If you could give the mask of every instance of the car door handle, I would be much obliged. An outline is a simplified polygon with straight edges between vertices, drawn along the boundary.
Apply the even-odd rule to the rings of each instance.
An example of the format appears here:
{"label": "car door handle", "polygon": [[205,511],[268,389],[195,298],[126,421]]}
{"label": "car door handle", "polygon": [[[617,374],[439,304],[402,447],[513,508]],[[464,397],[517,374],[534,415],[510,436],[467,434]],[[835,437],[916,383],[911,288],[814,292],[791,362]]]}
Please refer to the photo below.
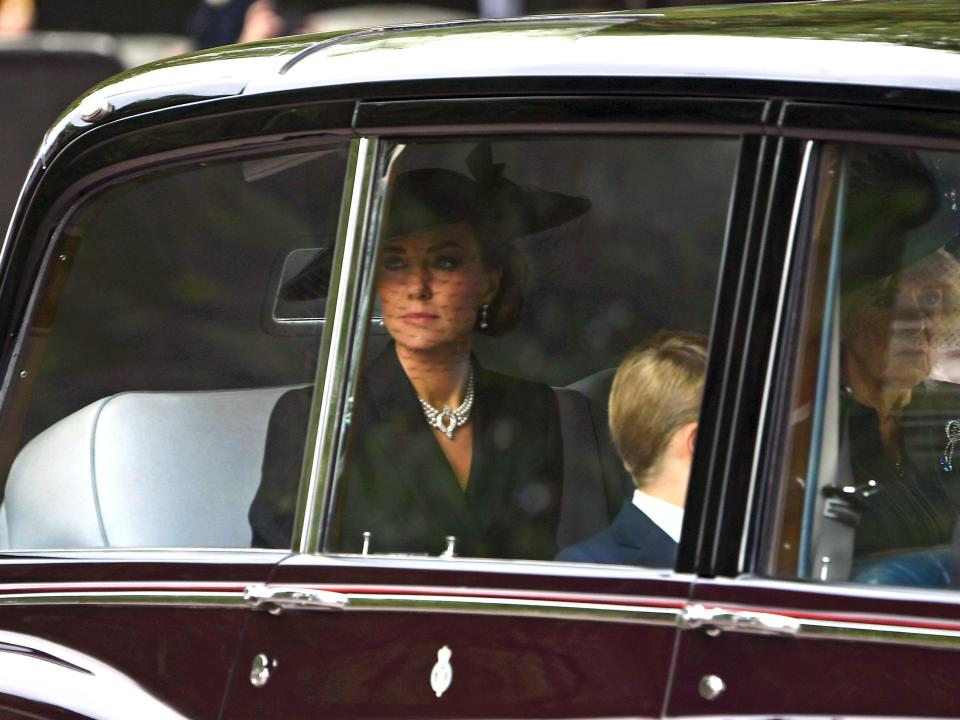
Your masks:
{"label": "car door handle", "polygon": [[771,613],[748,611],[737,611],[716,607],[706,607],[700,604],[694,604],[685,606],[678,621],[682,630],[704,628],[709,635],[716,635],[723,631],[782,636],[796,636],[800,630],[800,622],[795,618]]}
{"label": "car door handle", "polygon": [[344,610],[348,604],[350,598],[344,594],[330,591],[291,586],[252,585],[245,588],[244,599],[254,609],[265,609],[274,614],[279,614],[284,610]]}

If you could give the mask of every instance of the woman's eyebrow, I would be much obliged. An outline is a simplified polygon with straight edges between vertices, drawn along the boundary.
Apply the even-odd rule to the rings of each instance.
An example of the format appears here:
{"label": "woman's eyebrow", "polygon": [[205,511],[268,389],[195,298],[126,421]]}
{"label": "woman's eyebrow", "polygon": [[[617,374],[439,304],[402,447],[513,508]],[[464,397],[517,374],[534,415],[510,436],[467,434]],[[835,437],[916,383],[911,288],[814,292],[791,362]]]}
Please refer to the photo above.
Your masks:
{"label": "woman's eyebrow", "polygon": [[383,248],[382,253],[398,254],[406,254],[406,249],[401,245],[388,245]]}
{"label": "woman's eyebrow", "polygon": [[463,248],[459,241],[453,240],[449,240],[447,241],[441,242],[430,246],[427,248],[428,252],[433,252],[451,247],[458,248]]}

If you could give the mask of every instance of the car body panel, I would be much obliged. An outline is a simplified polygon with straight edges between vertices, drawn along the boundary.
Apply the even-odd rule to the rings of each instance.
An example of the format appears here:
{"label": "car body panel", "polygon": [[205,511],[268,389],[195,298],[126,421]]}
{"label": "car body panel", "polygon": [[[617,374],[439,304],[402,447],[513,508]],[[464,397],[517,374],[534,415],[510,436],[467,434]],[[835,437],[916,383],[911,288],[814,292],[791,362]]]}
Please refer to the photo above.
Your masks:
{"label": "car body panel", "polygon": [[[559,574],[549,564],[505,563],[452,560],[445,568],[426,561],[342,557],[312,558],[297,556],[282,564],[269,581],[272,587],[324,589],[349,598],[344,610],[293,609],[274,615],[261,611],[252,617],[244,635],[226,709],[228,717],[257,717],[271,711],[281,716],[327,714],[345,717],[573,717],[658,716],[665,693],[677,628],[677,617],[687,597],[690,578],[652,571],[622,578],[601,569]],[[441,695],[431,690],[431,670],[444,646],[452,651],[453,680]],[[267,685],[254,688],[245,670],[260,652],[277,664]]]}
{"label": "car body panel", "polygon": [[246,613],[245,588],[263,581],[282,554],[271,552],[234,554],[230,552],[177,553],[113,552],[18,554],[17,559],[4,558],[0,603],[4,607],[0,648],[5,679],[0,690],[0,705],[4,710],[45,714],[49,707],[66,709],[80,717],[99,718],[127,717],[134,711],[144,718],[216,718]]}
{"label": "car body panel", "polygon": [[[791,583],[745,578],[738,580],[697,581],[692,605],[713,610],[719,608],[741,614],[759,614],[792,621],[784,631],[761,626],[734,628],[719,622],[720,630],[708,634],[703,628],[682,631],[678,649],[678,663],[667,714],[675,717],[712,714],[752,716],[819,715],[905,717],[952,717],[958,712],[954,681],[960,647],[960,611],[949,593]],[[706,674],[716,674],[726,682],[726,690],[716,700],[706,700],[697,693],[698,682]]]}

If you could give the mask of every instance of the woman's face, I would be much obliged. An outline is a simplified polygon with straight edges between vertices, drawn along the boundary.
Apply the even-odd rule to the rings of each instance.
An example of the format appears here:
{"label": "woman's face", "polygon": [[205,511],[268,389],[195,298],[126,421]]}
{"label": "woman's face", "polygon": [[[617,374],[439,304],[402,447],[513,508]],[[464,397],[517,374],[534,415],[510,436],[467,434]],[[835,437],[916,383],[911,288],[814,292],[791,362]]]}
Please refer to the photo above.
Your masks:
{"label": "woman's face", "polygon": [[919,273],[912,273],[909,269],[902,274],[885,279],[859,292],[849,300],[851,304],[845,315],[844,334],[848,371],[857,371],[873,382],[890,389],[905,389],[913,387],[929,376],[932,364],[933,340],[944,314],[945,289],[942,284]]}
{"label": "woman's face", "polygon": [[381,251],[377,274],[376,289],[382,308],[385,326],[398,345],[411,350],[426,351],[444,348],[458,349],[469,348],[479,308],[493,299],[499,287],[500,271],[485,268],[474,233],[468,225],[459,223],[388,240]]}

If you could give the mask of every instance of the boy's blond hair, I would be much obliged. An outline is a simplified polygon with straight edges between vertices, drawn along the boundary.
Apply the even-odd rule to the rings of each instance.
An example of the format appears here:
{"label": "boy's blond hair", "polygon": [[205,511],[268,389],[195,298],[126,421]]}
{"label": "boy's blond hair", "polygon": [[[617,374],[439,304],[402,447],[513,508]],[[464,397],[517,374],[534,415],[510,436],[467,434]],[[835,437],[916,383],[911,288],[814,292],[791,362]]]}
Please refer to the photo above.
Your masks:
{"label": "boy's blond hair", "polygon": [[642,489],[645,479],[655,471],[671,438],[679,428],[698,419],[701,401],[707,356],[707,337],[694,333],[661,331],[648,341],[633,349],[619,365],[612,384],[609,402],[609,425],[616,449],[637,487]]}

